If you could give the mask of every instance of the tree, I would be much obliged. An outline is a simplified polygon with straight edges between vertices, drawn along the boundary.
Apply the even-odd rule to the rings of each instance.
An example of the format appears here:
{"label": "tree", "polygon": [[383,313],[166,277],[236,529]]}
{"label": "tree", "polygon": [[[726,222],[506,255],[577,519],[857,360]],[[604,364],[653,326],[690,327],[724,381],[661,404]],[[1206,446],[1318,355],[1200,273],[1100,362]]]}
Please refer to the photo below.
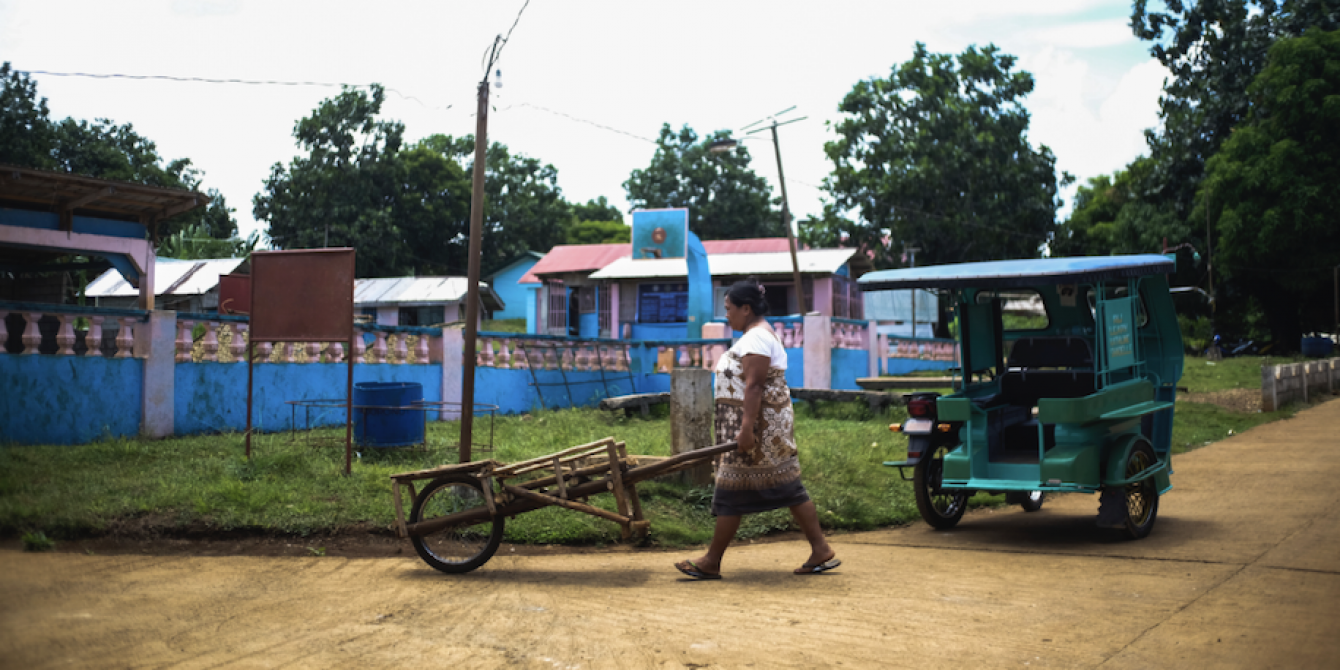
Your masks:
{"label": "tree", "polygon": [[1045,146],[1033,150],[1025,136],[1030,118],[1021,101],[1034,87],[1033,77],[1026,72],[1011,72],[1016,58],[1000,53],[996,46],[970,47],[958,56],[930,53],[918,42],[911,60],[893,68],[888,79],[875,78],[857,83],[838,108],[847,115],[833,127],[838,137],[824,146],[835,168],[824,184],[832,200],[809,238],[839,240],[872,251],[876,267],[896,266],[903,242],[920,247],[919,261],[927,264],[1036,256],[1053,231],[1059,203],[1054,154]]}
{"label": "tree", "polygon": [[[499,269],[520,255],[532,249],[547,249],[566,241],[568,228],[573,222],[573,207],[563,197],[557,182],[558,171],[554,166],[520,154],[512,154],[504,144],[491,143],[486,152],[484,221],[482,241],[481,274],[487,275]],[[472,134],[456,138],[443,135],[432,135],[419,143],[461,164],[468,175],[473,172],[475,139]]]}
{"label": "tree", "polygon": [[413,258],[413,269],[416,274],[465,276],[468,270],[469,248],[469,222],[471,202],[471,179],[459,163],[438,151],[429,143],[421,142],[400,154],[404,171],[403,190],[399,195],[398,218]]}
{"label": "tree", "polygon": [[[187,157],[165,162],[152,141],[138,134],[131,124],[117,125],[107,118],[91,122],[67,118],[57,123],[50,120],[46,99],[38,96],[35,83],[23,72],[13,70],[8,62],[0,70],[0,162],[22,166],[154,186],[198,191],[202,189],[202,175]],[[186,228],[195,228],[213,238],[228,239],[237,233],[237,225],[223,196],[216,189],[208,189],[209,202],[205,208],[197,208],[157,223],[153,231],[160,240]]]}
{"label": "tree", "polygon": [[1312,25],[1331,31],[1340,25],[1340,3],[1328,0],[1163,0],[1164,12],[1149,11],[1148,0],[1134,0],[1130,25],[1138,38],[1152,42],[1150,52],[1171,72],[1160,101],[1161,128],[1146,131],[1154,166],[1144,199],[1160,207],[1170,208],[1179,218],[1189,216],[1207,161],[1249,113],[1252,103],[1245,89],[1265,66],[1268,50],[1278,38],[1300,35]]}
{"label": "tree", "polygon": [[620,221],[592,221],[588,220],[575,223],[567,230],[567,244],[598,244],[627,243],[631,242],[631,228]]}
{"label": "tree", "polygon": [[44,169],[51,169],[55,166],[50,154],[54,141],[54,135],[46,99],[38,96],[35,83],[26,73],[12,70],[10,62],[4,62],[0,67],[0,143],[0,163]]}
{"label": "tree", "polygon": [[288,167],[275,163],[262,191],[253,198],[254,216],[269,223],[269,235],[276,248],[287,249],[351,246],[357,248],[356,271],[359,277],[399,276],[413,266],[413,251],[397,221],[404,173],[399,154],[402,144],[403,124],[376,119],[385,97],[381,85],[373,85],[367,93],[347,86],[337,97],[323,101],[313,113],[295,123],[294,134],[298,146],[308,154],[294,158]]}
{"label": "tree", "polygon": [[1263,310],[1275,345],[1286,352],[1297,349],[1303,331],[1324,329],[1331,319],[1324,308],[1331,290],[1331,269],[1340,262],[1340,205],[1335,196],[1340,184],[1340,52],[1340,32],[1311,29],[1301,37],[1282,39],[1270,47],[1268,64],[1245,91],[1253,104],[1245,123],[1237,127],[1209,161],[1192,218],[1210,217],[1218,234],[1214,264],[1219,275],[1249,289]]}
{"label": "tree", "polygon": [[605,196],[601,196],[597,199],[590,200],[584,204],[573,204],[573,211],[574,219],[579,222],[588,221],[607,222],[611,221],[623,223],[623,215],[619,210],[610,204]]}
{"label": "tree", "polygon": [[1203,247],[1203,238],[1170,211],[1160,210],[1142,199],[1142,187],[1153,168],[1152,160],[1142,156],[1112,176],[1102,175],[1089,179],[1087,185],[1078,187],[1074,208],[1068,220],[1060,225],[1049,246],[1050,254],[1054,257],[1146,253],[1158,251],[1166,238],[1174,246],[1186,241]]}
{"label": "tree", "polygon": [[221,239],[210,236],[203,225],[194,225],[182,229],[164,239],[157,251],[157,256],[181,260],[196,260],[226,258],[248,258],[259,244],[259,234],[254,232],[244,240],[235,236],[225,239]]}
{"label": "tree", "polygon": [[774,208],[770,188],[765,180],[752,171],[749,152],[743,147],[720,153],[711,153],[708,148],[712,141],[729,138],[729,132],[718,131],[700,142],[697,134],[686,124],[677,134],[665,123],[660,132],[657,149],[648,168],[634,171],[623,185],[633,209],[688,208],[689,227],[700,239],[709,240],[784,236],[780,211]]}

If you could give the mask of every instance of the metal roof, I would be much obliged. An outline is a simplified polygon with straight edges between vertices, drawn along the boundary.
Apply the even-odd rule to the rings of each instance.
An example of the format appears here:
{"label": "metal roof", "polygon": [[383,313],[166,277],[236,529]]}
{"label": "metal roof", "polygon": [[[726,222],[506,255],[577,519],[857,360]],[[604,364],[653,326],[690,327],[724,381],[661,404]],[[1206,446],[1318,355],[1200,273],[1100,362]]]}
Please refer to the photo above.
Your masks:
{"label": "metal roof", "polygon": [[[521,278],[517,283],[540,283],[539,276],[574,272],[599,271],[622,259],[631,259],[631,245],[627,243],[593,245],[557,245]],[[753,238],[733,240],[713,240],[703,241],[704,248],[710,259],[732,254],[758,254],[784,252],[789,253],[789,241],[784,238]],[[662,276],[685,276],[683,259],[679,259],[681,269],[678,275],[671,274]]]}
{"label": "metal roof", "polygon": [[[737,275],[791,275],[792,264],[789,252],[771,252],[767,253],[729,253],[708,255],[708,265],[713,276]],[[685,259],[641,259],[623,258],[590,275],[592,279],[629,279],[686,277],[687,272]],[[797,251],[797,262],[801,273],[829,275],[835,273],[857,253],[857,249],[818,249]]]}
{"label": "metal roof", "polygon": [[[232,273],[247,260],[242,258],[187,260],[156,258],[154,273],[154,294],[161,296],[178,296],[201,295],[218,286],[220,276]],[[113,268],[105,272],[87,286],[85,295],[92,298],[125,297],[138,297],[139,292]]]}
{"label": "metal roof", "polygon": [[790,248],[787,238],[755,238],[732,240],[713,240],[703,241],[703,245],[707,254],[711,255],[722,254],[745,253],[789,252]]}
{"label": "metal roof", "polygon": [[[357,306],[424,304],[463,301],[468,289],[468,279],[464,277],[401,277],[397,278],[379,278],[355,279],[354,302]],[[495,310],[504,309],[504,303],[486,282],[480,282],[480,298],[485,308]]]}
{"label": "metal roof", "polygon": [[1008,288],[1069,283],[1092,282],[1168,273],[1174,271],[1174,262],[1167,257],[1155,254],[1121,256],[1030,259],[994,261],[952,264],[871,272],[857,280],[863,291],[892,289],[982,287]]}
{"label": "metal roof", "polygon": [[204,194],[183,189],[163,188],[128,182],[101,179],[66,173],[31,169],[0,163],[0,199],[58,208],[65,210],[116,215],[122,217],[133,217],[141,222],[152,223],[209,203],[209,197]]}
{"label": "metal roof", "polygon": [[631,243],[619,243],[617,244],[560,245],[554,247],[521,278],[517,283],[540,283],[539,275],[599,270],[619,258],[631,255]]}

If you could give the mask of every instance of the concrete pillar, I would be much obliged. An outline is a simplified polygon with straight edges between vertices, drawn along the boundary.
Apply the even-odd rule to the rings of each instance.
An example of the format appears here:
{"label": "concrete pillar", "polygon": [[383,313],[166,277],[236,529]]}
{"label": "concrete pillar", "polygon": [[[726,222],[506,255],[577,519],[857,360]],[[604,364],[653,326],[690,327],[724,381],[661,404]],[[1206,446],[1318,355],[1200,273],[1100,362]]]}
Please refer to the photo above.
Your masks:
{"label": "concrete pillar", "polygon": [[868,320],[865,332],[865,342],[868,355],[868,377],[875,377],[879,376],[879,366],[880,362],[879,357],[880,350],[877,329],[877,323],[873,320]]}
{"label": "concrete pillar", "polygon": [[[711,371],[698,368],[674,368],[671,374],[671,399],[670,403],[672,438],[672,453],[676,454],[714,445],[714,403]],[[688,484],[711,484],[711,464],[705,461],[702,465],[683,471],[682,477]]]}
{"label": "concrete pillar", "polygon": [[[460,403],[462,398],[463,380],[463,354],[464,346],[463,329],[447,327],[442,329],[440,366],[442,371],[441,378],[442,382],[441,397],[444,402],[451,403]],[[451,420],[459,420],[460,414],[450,412],[441,418]],[[476,385],[476,396],[480,391]]]}
{"label": "concrete pillar", "polygon": [[831,389],[831,366],[832,334],[831,317],[822,315],[808,315],[803,317],[804,331],[803,349],[804,357],[804,387],[811,389]]}
{"label": "concrete pillar", "polygon": [[134,356],[143,360],[141,434],[147,437],[159,438],[172,436],[174,432],[175,392],[176,311],[151,311],[147,322],[139,325],[134,332]]}

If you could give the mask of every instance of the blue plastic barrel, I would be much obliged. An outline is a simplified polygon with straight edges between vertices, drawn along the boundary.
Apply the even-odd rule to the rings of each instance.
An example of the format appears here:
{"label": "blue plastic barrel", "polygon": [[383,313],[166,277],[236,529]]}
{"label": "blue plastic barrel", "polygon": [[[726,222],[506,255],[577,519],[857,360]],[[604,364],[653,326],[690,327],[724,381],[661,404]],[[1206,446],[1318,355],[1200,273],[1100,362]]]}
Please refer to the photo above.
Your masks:
{"label": "blue plastic barrel", "polygon": [[1333,343],[1331,339],[1324,337],[1304,337],[1301,341],[1301,352],[1304,357],[1318,358],[1328,356],[1331,352],[1333,347]]}
{"label": "blue plastic barrel", "polygon": [[362,382],[354,385],[353,397],[354,413],[354,442],[360,446],[376,448],[406,446],[424,443],[424,410],[409,407],[423,399],[422,384],[410,382]]}

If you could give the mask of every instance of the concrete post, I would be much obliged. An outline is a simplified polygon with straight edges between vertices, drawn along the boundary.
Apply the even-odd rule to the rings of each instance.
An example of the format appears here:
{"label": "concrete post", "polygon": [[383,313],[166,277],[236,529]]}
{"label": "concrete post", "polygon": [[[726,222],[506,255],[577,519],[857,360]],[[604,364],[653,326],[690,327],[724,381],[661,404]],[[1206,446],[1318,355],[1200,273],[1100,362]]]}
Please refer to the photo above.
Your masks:
{"label": "concrete post", "polygon": [[868,354],[868,377],[875,377],[879,376],[879,367],[880,363],[879,356],[880,351],[879,342],[879,337],[877,331],[877,322],[870,319],[867,323],[865,342]]}
{"label": "concrete post", "polygon": [[[714,403],[711,371],[698,368],[674,368],[671,374],[671,398],[670,405],[673,455],[714,445]],[[701,485],[711,483],[711,464],[705,461],[702,465],[683,471],[682,478],[687,483]]]}
{"label": "concrete post", "polygon": [[804,329],[804,340],[803,344],[804,360],[804,387],[811,389],[831,389],[831,381],[832,369],[831,365],[832,337],[831,317],[822,315],[807,315],[803,317]]}
{"label": "concrete post", "polygon": [[[463,379],[463,358],[464,342],[463,329],[444,326],[442,330],[440,362],[442,386],[441,391],[441,397],[444,402],[451,403],[461,403]],[[454,407],[449,406],[450,412],[440,418],[446,420],[456,420],[460,419],[460,414],[456,412]]]}
{"label": "concrete post", "polygon": [[160,438],[174,435],[175,389],[176,311],[151,311],[147,322],[134,329],[134,356],[143,360],[141,434],[147,437]]}

